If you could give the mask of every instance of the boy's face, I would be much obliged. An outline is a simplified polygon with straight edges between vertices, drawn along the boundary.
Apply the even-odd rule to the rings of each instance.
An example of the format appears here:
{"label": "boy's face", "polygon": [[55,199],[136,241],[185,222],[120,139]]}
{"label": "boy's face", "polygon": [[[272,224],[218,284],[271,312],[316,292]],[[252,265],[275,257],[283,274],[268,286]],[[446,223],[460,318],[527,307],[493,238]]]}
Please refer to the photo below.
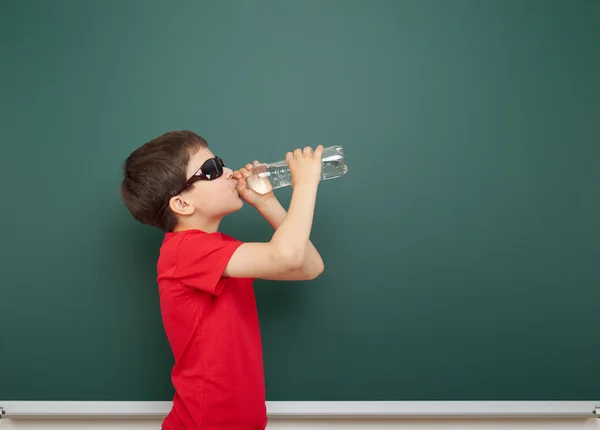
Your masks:
{"label": "boy's face", "polygon": [[[198,180],[187,190],[181,193],[181,198],[194,209],[193,214],[205,219],[211,219],[220,218],[241,208],[244,205],[237,191],[237,181],[233,177],[233,171],[227,167],[223,167],[223,175],[213,180]],[[187,167],[186,178],[192,177],[208,159],[216,157],[208,148],[202,148],[191,156]]]}

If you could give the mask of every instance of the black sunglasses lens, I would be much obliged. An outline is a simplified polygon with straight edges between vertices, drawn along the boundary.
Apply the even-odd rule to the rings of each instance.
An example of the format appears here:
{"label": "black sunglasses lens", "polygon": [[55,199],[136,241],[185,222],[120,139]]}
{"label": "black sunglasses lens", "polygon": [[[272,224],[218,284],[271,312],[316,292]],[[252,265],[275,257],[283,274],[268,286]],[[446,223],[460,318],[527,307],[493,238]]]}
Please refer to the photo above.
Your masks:
{"label": "black sunglasses lens", "polygon": [[223,164],[222,160],[217,157],[216,158],[207,160],[202,166],[201,170],[204,175],[208,180],[212,180],[222,176],[224,164]]}

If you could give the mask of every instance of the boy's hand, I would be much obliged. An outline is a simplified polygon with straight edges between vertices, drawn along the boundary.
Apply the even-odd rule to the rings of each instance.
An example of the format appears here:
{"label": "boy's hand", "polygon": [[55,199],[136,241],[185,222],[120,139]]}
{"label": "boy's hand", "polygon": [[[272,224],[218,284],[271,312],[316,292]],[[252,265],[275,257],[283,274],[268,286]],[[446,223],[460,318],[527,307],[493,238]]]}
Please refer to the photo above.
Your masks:
{"label": "boy's hand", "polygon": [[[234,178],[237,179],[237,191],[241,198],[249,204],[258,209],[264,205],[268,201],[275,198],[274,194],[272,190],[264,194],[258,193],[246,187],[246,179],[250,176],[250,172],[253,166],[252,164],[248,164],[244,167],[234,172]],[[254,161],[254,165],[259,164],[259,161]]]}
{"label": "boy's hand", "polygon": [[320,180],[322,167],[321,163],[322,159],[323,145],[318,145],[314,152],[311,147],[307,146],[302,150],[297,148],[293,153],[289,151],[286,155],[286,160],[291,172],[292,180],[292,188],[299,184],[318,184]]}

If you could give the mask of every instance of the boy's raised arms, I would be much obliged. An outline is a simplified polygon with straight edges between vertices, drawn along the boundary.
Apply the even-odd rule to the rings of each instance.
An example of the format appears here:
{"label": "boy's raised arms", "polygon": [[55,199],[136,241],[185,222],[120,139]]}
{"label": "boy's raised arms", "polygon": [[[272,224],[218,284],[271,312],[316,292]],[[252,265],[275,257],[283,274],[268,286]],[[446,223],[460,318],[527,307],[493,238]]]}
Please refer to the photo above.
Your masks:
{"label": "boy's raised arms", "polygon": [[[315,204],[321,171],[321,161],[323,148],[320,144],[315,151],[309,147],[286,154],[286,160],[291,171],[293,194],[287,214],[278,202],[274,201],[259,210],[276,230],[268,243],[244,243],[234,252],[224,272],[224,276],[256,278],[271,280],[290,280],[313,279],[323,271],[323,263],[318,253],[309,240],[313,220]],[[238,181],[238,189],[243,192],[244,181]]]}

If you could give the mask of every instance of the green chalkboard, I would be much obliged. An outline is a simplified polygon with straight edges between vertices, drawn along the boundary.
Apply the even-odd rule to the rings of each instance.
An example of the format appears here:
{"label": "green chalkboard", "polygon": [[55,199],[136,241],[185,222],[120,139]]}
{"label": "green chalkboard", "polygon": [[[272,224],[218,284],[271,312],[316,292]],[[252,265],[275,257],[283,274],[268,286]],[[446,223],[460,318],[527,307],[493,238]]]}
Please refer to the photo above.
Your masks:
{"label": "green chalkboard", "polygon": [[[312,238],[327,264],[324,274],[314,282],[255,282],[263,336],[268,400],[588,400],[600,397],[597,379],[600,282],[600,4],[594,0],[458,0],[150,1],[8,0],[1,5],[1,131],[0,400],[170,400],[172,358],[160,320],[155,267],[162,233],[133,221],[118,196],[122,162],[135,147],[168,130],[192,129],[207,139],[212,149],[234,168],[254,160],[279,161],[289,149],[307,145],[343,145],[350,170],[346,176],[321,184]],[[269,239],[272,229],[248,206],[221,224],[225,232],[245,241]],[[283,188],[276,193],[286,207],[292,190]]]}

